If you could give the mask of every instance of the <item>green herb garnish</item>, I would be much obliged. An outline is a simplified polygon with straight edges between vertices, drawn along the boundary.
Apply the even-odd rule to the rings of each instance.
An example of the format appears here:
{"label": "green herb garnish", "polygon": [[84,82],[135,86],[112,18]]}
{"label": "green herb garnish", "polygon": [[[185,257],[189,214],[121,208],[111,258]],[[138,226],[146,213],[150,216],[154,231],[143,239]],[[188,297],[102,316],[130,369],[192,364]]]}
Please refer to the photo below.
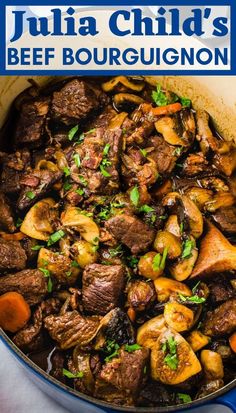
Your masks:
{"label": "green herb garnish", "polygon": [[101,163],[100,168],[100,170],[103,176],[106,177],[111,177],[111,174],[108,172],[107,171]]}
{"label": "green herb garnish", "polygon": [[43,249],[43,245],[38,245],[40,244],[36,245],[32,247],[31,248],[32,251],[37,251],[41,249],[42,247]]}
{"label": "green herb garnish", "polygon": [[139,212],[150,213],[155,211],[153,207],[149,207],[151,206],[144,204],[146,205],[142,205],[139,209]]}
{"label": "green herb garnish", "polygon": [[67,182],[65,182],[63,186],[63,189],[66,191],[70,190],[72,188],[72,184],[71,184]]}
{"label": "green herb garnish", "polygon": [[124,252],[121,244],[119,245],[115,248],[111,249],[109,249],[109,254],[111,257],[115,257],[123,255]]}
{"label": "green herb garnish", "polygon": [[161,86],[162,85],[158,84],[155,91],[152,92],[152,98],[156,105],[159,106],[164,106],[168,105],[169,102],[167,97],[165,93],[161,91]]}
{"label": "green herb garnish", "polygon": [[183,296],[183,295],[179,293],[179,298],[182,300],[180,301],[187,302],[185,301],[190,302],[197,304],[201,304],[205,302],[207,300],[203,297],[199,297],[198,295],[188,296]]}
{"label": "green herb garnish", "polygon": [[15,225],[16,225],[17,229],[18,228],[22,225],[23,220],[20,218],[18,218]]}
{"label": "green herb garnish", "polygon": [[179,156],[181,155],[183,149],[182,145],[181,147],[177,147],[174,152],[174,155]]}
{"label": "green herb garnish", "polygon": [[192,103],[190,99],[188,98],[182,97],[181,96],[180,101],[183,107],[191,107]]}
{"label": "green herb garnish", "polygon": [[107,143],[104,148],[103,153],[104,156],[107,156],[110,148],[110,144]]}
{"label": "green herb garnish", "polygon": [[167,340],[162,346],[162,350],[165,354],[167,351],[167,354],[164,359],[164,361],[172,370],[176,370],[178,366],[177,347],[177,343],[174,338],[173,336],[172,336],[167,339]]}
{"label": "green herb garnish", "polygon": [[196,285],[192,288],[192,293],[195,294],[199,285],[201,281],[198,281]]}
{"label": "green herb garnish", "polygon": [[193,400],[192,399],[188,394],[178,393],[177,392],[177,397],[184,403],[189,403]]}
{"label": "green herb garnish", "polygon": [[183,251],[181,257],[182,259],[186,259],[191,257],[192,255],[192,251],[195,245],[194,241],[190,239],[186,239],[188,240],[184,241],[183,246]]}
{"label": "green herb garnish", "polygon": [[45,268],[39,268],[39,269],[43,274],[45,278],[51,277],[49,276],[51,275],[49,270]]}
{"label": "green herb garnish", "polygon": [[147,151],[145,149],[141,149],[140,147],[140,151],[141,153],[145,158],[147,155]]}
{"label": "green herb garnish", "polygon": [[127,260],[129,267],[134,268],[137,266],[138,262],[139,261],[137,257],[132,256],[128,256],[127,259]]}
{"label": "green herb garnish", "polygon": [[75,374],[74,374],[67,370],[63,368],[63,370],[62,371],[64,376],[70,379],[81,378],[82,378],[84,374],[82,373],[84,372],[78,372]]}
{"label": "green herb garnish", "polygon": [[33,200],[35,197],[36,196],[34,192],[32,191],[27,191],[29,192],[25,192],[27,193],[25,194],[28,199]]}
{"label": "green herb garnish", "polygon": [[81,175],[79,175],[79,178],[82,185],[86,187],[88,185],[88,181]]}
{"label": "green herb garnish", "polygon": [[127,343],[125,346],[125,351],[130,352],[128,353],[133,352],[142,348],[141,346],[136,343],[137,344],[128,345]]}
{"label": "green herb garnish", "polygon": [[138,205],[140,196],[139,191],[137,186],[134,186],[130,193],[130,199],[133,204],[133,205],[137,207]]}
{"label": "green herb garnish", "polygon": [[53,285],[51,277],[48,278],[47,289],[49,293],[51,293],[53,288]]}
{"label": "green herb garnish", "polygon": [[111,359],[115,357],[119,354],[118,351],[120,348],[119,344],[114,341],[115,340],[108,340],[106,344],[106,349],[105,347],[104,352],[108,354],[109,355],[105,358],[105,362],[107,362],[111,360]]}
{"label": "green herb garnish", "polygon": [[65,232],[62,230],[58,230],[60,231],[57,231],[49,237],[49,239],[47,243],[47,246],[50,246],[57,242],[62,238],[65,236]]}
{"label": "green herb garnish", "polygon": [[68,138],[71,142],[72,141],[78,131],[79,127],[79,125],[74,126],[71,130],[70,128],[70,131],[68,133]]}
{"label": "green herb garnish", "polygon": [[80,188],[76,189],[75,192],[81,196],[84,195],[84,189]]}
{"label": "green herb garnish", "polygon": [[71,264],[71,267],[80,268],[80,266],[77,262],[76,260],[73,260]]}
{"label": "green herb garnish", "polygon": [[75,155],[74,153],[73,159],[74,157],[74,161],[77,167],[80,168],[81,164],[80,156],[77,152]]}
{"label": "green herb garnish", "polygon": [[160,268],[161,259],[161,255],[159,252],[158,255],[157,253],[153,259],[152,263],[152,267],[154,271],[158,271]]}

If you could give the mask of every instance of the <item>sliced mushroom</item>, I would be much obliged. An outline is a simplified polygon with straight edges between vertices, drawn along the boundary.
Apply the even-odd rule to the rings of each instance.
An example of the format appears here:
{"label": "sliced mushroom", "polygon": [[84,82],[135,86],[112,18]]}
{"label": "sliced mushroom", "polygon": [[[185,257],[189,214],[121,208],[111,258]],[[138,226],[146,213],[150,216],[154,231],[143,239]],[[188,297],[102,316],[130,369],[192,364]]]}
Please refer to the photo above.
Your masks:
{"label": "sliced mushroom", "polygon": [[191,296],[192,292],[188,286],[178,281],[169,278],[163,277],[159,277],[158,279],[154,281],[154,285],[156,290],[157,296],[159,302],[164,302],[168,301],[171,295],[175,293],[176,294],[181,294],[185,296]]}
{"label": "sliced mushroom", "polygon": [[159,253],[163,253],[165,249],[166,248],[168,252],[167,253],[168,258],[170,259],[174,259],[178,258],[181,254],[182,250],[182,247],[180,242],[178,238],[170,232],[166,231],[159,231],[155,239],[154,244],[154,249],[156,249]]}
{"label": "sliced mushroom", "polygon": [[48,240],[50,235],[54,232],[53,226],[53,222],[57,219],[57,211],[55,207],[56,203],[52,198],[47,198],[38,202],[33,206],[31,208],[26,215],[20,229],[21,229],[21,232],[27,235],[32,238],[39,240],[46,241]]}
{"label": "sliced mushroom", "polygon": [[234,205],[235,203],[235,199],[233,195],[229,192],[218,192],[217,194],[205,203],[205,210],[207,210],[209,212],[214,212],[218,209],[222,207],[229,207]]}
{"label": "sliced mushroom", "polygon": [[50,274],[54,276],[59,283],[64,284],[73,285],[77,279],[80,272],[80,268],[72,266],[72,261],[67,257],[63,254],[56,253],[52,251],[45,248],[41,248],[39,252],[37,265],[39,269],[42,268],[46,268],[50,273]]}
{"label": "sliced mushroom", "polygon": [[125,109],[129,108],[132,109],[136,106],[140,105],[140,104],[144,103],[144,99],[139,96],[133,94],[127,93],[117,93],[113,98],[113,102],[117,110]]}
{"label": "sliced mushroom", "polygon": [[106,82],[102,84],[102,89],[106,92],[111,92],[118,89],[119,91],[119,87],[123,85],[124,89],[132,90],[137,92],[141,92],[145,86],[145,83],[141,80],[137,81],[133,81],[127,77],[123,76],[117,76]]}
{"label": "sliced mushroom", "polygon": [[159,315],[151,319],[146,322],[138,329],[137,334],[137,343],[140,345],[151,349],[156,342],[156,341],[159,336],[167,327],[163,315]]}
{"label": "sliced mushroom", "polygon": [[187,146],[188,144],[187,142],[179,137],[176,131],[176,127],[174,118],[166,116],[161,118],[156,122],[155,123],[155,127],[158,133],[162,134],[166,142],[172,145],[177,146]]}
{"label": "sliced mushroom", "polygon": [[98,254],[96,250],[96,246],[92,245],[91,243],[84,240],[80,240],[73,244],[71,248],[71,251],[76,261],[81,268],[85,268],[87,265],[92,264],[96,262],[98,258]]}
{"label": "sliced mushroom", "polygon": [[108,127],[109,129],[113,129],[120,128],[122,125],[125,119],[126,119],[128,115],[129,114],[125,112],[121,112],[111,119],[111,120]]}
{"label": "sliced mushroom", "polygon": [[167,221],[166,222],[165,226],[165,230],[173,234],[175,237],[180,238],[181,236],[180,226],[178,220],[178,216],[176,215],[170,215]]}
{"label": "sliced mushroom", "polygon": [[69,360],[68,365],[68,367],[72,374],[77,375],[78,373],[82,373],[81,376],[83,377],[74,380],[74,385],[76,390],[82,391],[87,394],[92,394],[94,390],[95,382],[91,369],[91,363],[90,365],[91,358],[91,354],[85,352],[80,350],[79,346],[76,346],[74,350],[73,351],[73,356],[72,360]]}
{"label": "sliced mushroom", "polygon": [[[201,371],[201,365],[198,359],[187,341],[178,333],[170,329],[168,329],[161,333],[151,351],[151,375],[154,380],[158,380],[165,384],[172,385],[176,385],[185,381],[189,378],[193,376]],[[165,352],[166,344],[169,340],[174,340],[176,348],[176,369],[172,368],[167,364],[166,357],[166,350]]]}
{"label": "sliced mushroom", "polygon": [[198,257],[198,250],[197,250],[195,241],[193,237],[190,237],[192,244],[193,242],[193,247],[189,256],[188,257],[182,258],[174,264],[169,266],[169,270],[172,276],[173,277],[178,281],[183,281],[187,279],[191,274]]}
{"label": "sliced mushroom", "polygon": [[198,208],[195,204],[191,199],[184,195],[181,198],[183,203],[185,214],[187,215],[189,223],[191,235],[195,238],[199,238],[201,235],[203,231],[203,218],[201,213]]}
{"label": "sliced mushroom", "polygon": [[203,210],[206,203],[211,201],[213,197],[213,191],[203,188],[197,187],[193,187],[189,189],[186,192],[187,197],[189,198],[196,204],[200,211]]}
{"label": "sliced mushroom", "polygon": [[99,229],[97,225],[93,220],[93,219],[86,215],[81,211],[75,207],[69,207],[62,213],[61,217],[61,221],[64,227],[72,227],[81,234],[81,235],[86,241],[91,243],[95,245],[98,244],[99,238]]}
{"label": "sliced mushroom", "polygon": [[227,271],[231,271],[236,269],[236,247],[232,245],[214,225],[207,221],[207,228],[208,232],[202,240],[200,246],[200,250],[197,262],[194,268],[190,278],[201,277],[206,277],[213,274],[222,272]]}
{"label": "sliced mushroom", "polygon": [[192,327],[194,320],[194,314],[192,310],[185,306],[176,302],[170,302],[166,304],[165,303],[164,314],[164,318],[167,325],[171,328],[178,332],[183,332],[188,330]]}

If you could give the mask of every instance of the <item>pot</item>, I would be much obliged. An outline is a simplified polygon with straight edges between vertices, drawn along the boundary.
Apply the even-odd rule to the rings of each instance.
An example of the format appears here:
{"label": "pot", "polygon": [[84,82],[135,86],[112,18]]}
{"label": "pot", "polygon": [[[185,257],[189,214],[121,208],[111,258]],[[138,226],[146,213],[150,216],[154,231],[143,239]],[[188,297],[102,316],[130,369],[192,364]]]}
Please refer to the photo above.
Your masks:
{"label": "pot", "polygon": [[[218,403],[229,407],[236,413],[236,379],[216,392],[201,399],[183,405],[177,406],[146,408],[118,407],[80,393],[61,383],[47,374],[20,351],[3,331],[0,328],[0,339],[9,350],[16,360],[25,370],[35,384],[43,391],[70,411],[74,413],[101,413],[118,412],[151,413],[178,411],[200,406],[211,403]],[[236,120],[236,113],[235,109],[236,101],[236,94],[231,92],[235,89],[236,83],[236,77],[191,77],[172,76],[168,77],[153,77],[148,79],[154,84],[158,82],[162,84],[181,96],[186,96],[191,99],[195,108],[204,108],[211,114],[220,133],[224,136],[226,140],[235,140]],[[12,76],[10,77],[0,77],[0,127],[2,127],[11,104],[15,97],[28,86],[27,77]],[[35,76],[33,79],[41,85],[45,84],[50,78],[46,76]]]}

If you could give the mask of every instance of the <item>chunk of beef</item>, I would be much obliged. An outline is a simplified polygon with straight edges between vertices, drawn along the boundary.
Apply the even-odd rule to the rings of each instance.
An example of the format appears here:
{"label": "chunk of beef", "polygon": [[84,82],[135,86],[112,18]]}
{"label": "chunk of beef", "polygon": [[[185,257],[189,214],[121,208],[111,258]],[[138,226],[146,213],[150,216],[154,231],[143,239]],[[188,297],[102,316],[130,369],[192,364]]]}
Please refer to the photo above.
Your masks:
{"label": "chunk of beef", "polygon": [[132,352],[128,352],[123,349],[120,350],[118,357],[114,358],[110,361],[105,364],[100,372],[99,379],[104,381],[108,383],[118,389],[123,391],[126,395],[136,397],[138,393],[143,382],[144,376],[144,369],[147,364],[149,356],[149,351],[147,348],[143,348]]}
{"label": "chunk of beef", "polygon": [[0,271],[4,271],[23,270],[26,266],[26,262],[27,258],[24,250],[21,246],[20,242],[18,241],[7,241],[3,239],[0,238]]}
{"label": "chunk of beef", "polygon": [[138,403],[137,401],[138,406],[147,407],[166,406],[170,406],[175,404],[175,396],[174,392],[172,392],[165,386],[155,381],[148,381],[148,383],[143,386],[141,390],[138,399]]}
{"label": "chunk of beef", "polygon": [[78,345],[82,347],[89,343],[95,335],[99,325],[99,317],[84,317],[75,310],[75,311],[65,313],[65,314],[56,316],[52,315],[45,318],[45,327],[48,331],[53,340],[57,342],[61,349],[67,349]]}
{"label": "chunk of beef", "polygon": [[29,146],[32,148],[38,147],[42,145],[44,140],[46,115],[47,116],[49,110],[50,98],[46,97],[41,97],[31,101],[28,101],[22,104],[19,119],[17,123],[16,128],[14,140],[15,147],[21,147],[25,145]]}
{"label": "chunk of beef", "polygon": [[112,106],[108,105],[103,111],[103,112],[90,121],[86,124],[86,130],[90,130],[96,128],[103,128],[107,129],[113,117],[114,118],[117,114],[117,113]]}
{"label": "chunk of beef", "polygon": [[[17,207],[19,210],[23,210],[31,206],[38,200],[43,197],[51,190],[53,186],[63,175],[61,171],[55,172],[49,170],[45,170],[35,170],[30,174],[25,176],[21,179],[21,183],[23,187],[17,202]],[[33,197],[29,197],[28,195],[29,191],[33,193]]]}
{"label": "chunk of beef", "polygon": [[150,158],[156,163],[157,169],[160,174],[170,174],[174,168],[175,166],[176,159],[177,159],[175,155],[175,148],[167,143],[165,141],[162,137],[158,136],[154,136],[149,139],[147,143],[148,148],[149,147],[153,147],[154,149],[153,151],[149,153],[149,158]]}
{"label": "chunk of beef", "polygon": [[146,309],[155,301],[156,297],[155,289],[154,288],[153,283],[150,282],[148,283],[144,281],[139,280],[133,282],[129,284],[127,295],[127,298],[128,306],[133,308],[136,311],[143,311]]}
{"label": "chunk of beef", "polygon": [[35,239],[26,236],[20,241],[22,248],[23,248],[25,252],[27,257],[27,261],[30,262],[37,258],[38,253],[39,252],[31,249],[37,245],[38,245],[38,241]]}
{"label": "chunk of beef", "polygon": [[13,233],[14,232],[16,228],[14,222],[13,216],[12,209],[9,204],[9,202],[6,196],[2,193],[0,193],[0,229],[8,232]]}
{"label": "chunk of beef", "polygon": [[125,133],[127,144],[128,145],[138,144],[139,145],[144,143],[147,139],[153,132],[154,128],[154,124],[151,122],[144,120],[142,123],[142,125],[137,127],[133,130],[132,125],[128,125],[131,126],[130,131],[126,126],[126,133]]}
{"label": "chunk of beef", "polygon": [[222,336],[226,334],[230,334],[236,330],[236,298],[229,300],[218,307],[213,311],[207,313],[206,319],[203,326],[203,330],[204,334],[211,336]]}
{"label": "chunk of beef", "polygon": [[190,176],[194,176],[206,170],[208,163],[203,154],[203,153],[200,152],[200,153],[189,154],[185,161],[184,160],[182,172],[185,175]]}
{"label": "chunk of beef", "polygon": [[235,296],[235,291],[230,283],[227,279],[226,277],[220,276],[220,277],[213,280],[215,281],[207,285],[210,291],[211,297],[211,299],[215,305],[216,304],[229,300]]}
{"label": "chunk of beef", "polygon": [[142,221],[136,217],[123,214],[112,217],[106,222],[106,226],[109,232],[115,237],[117,241],[121,242],[131,249],[132,254],[138,254],[147,250],[154,240],[155,233],[153,229],[149,228],[149,226]]}
{"label": "chunk of beef", "polygon": [[[82,145],[77,150],[80,156],[82,168],[78,168],[73,159],[71,170],[71,178],[80,185],[81,183],[81,175],[87,182],[86,190],[92,193],[107,195],[112,194],[118,191],[120,183],[119,180],[119,160],[123,141],[122,130],[118,128],[113,130],[106,130],[99,128],[87,134]],[[104,154],[105,147],[107,152]]]}
{"label": "chunk of beef", "polygon": [[92,264],[87,266],[83,274],[83,279],[82,300],[84,309],[90,313],[104,315],[114,308],[118,306],[125,283],[125,273],[123,265],[110,265]]}
{"label": "chunk of beef", "polygon": [[20,181],[22,177],[25,172],[30,166],[31,158],[30,153],[28,149],[23,149],[11,154],[6,154],[2,159],[2,167],[1,182],[0,187],[1,191],[7,194],[17,194],[21,190],[21,186]]}
{"label": "chunk of beef", "polygon": [[219,226],[220,230],[229,234],[235,235],[236,233],[236,206],[231,206],[233,207],[223,207],[216,210],[212,215],[212,217],[216,224]]}
{"label": "chunk of beef", "polygon": [[47,282],[45,278],[40,270],[32,269],[27,269],[14,274],[9,275],[0,277],[0,295],[11,291],[15,291],[23,295],[23,296],[29,305],[34,305],[40,303],[44,298],[47,293]]}
{"label": "chunk of beef", "polygon": [[84,120],[89,116],[101,108],[107,103],[107,99],[106,95],[102,92],[93,87],[88,83],[84,81],[77,79],[73,79],[64,85],[59,91],[55,91],[53,95],[51,113],[52,117],[55,121],[59,121],[64,123],[67,125],[74,125]]}
{"label": "chunk of beef", "polygon": [[43,318],[48,315],[57,313],[60,309],[61,304],[59,300],[54,298],[52,298],[42,302],[33,313],[32,320],[28,322],[26,326],[18,332],[16,334],[13,338],[13,342],[21,349],[26,352],[30,352],[37,351],[43,348],[45,339],[44,335],[43,326]]}

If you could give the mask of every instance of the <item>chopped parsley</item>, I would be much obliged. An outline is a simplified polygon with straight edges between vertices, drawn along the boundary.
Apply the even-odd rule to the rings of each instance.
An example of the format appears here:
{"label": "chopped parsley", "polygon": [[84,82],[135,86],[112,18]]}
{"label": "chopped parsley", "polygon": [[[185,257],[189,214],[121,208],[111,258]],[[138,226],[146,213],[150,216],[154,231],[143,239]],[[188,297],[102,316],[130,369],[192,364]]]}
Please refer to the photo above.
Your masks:
{"label": "chopped parsley", "polygon": [[77,141],[76,140],[76,144],[78,144],[78,145],[82,143],[83,142],[85,137],[84,133],[80,134],[80,135]]}
{"label": "chopped parsley", "polygon": [[130,199],[133,205],[137,207],[138,205],[140,196],[139,191],[137,186],[134,186],[130,193]]}
{"label": "chopped parsley", "polygon": [[65,272],[65,273],[68,278],[72,275],[72,271],[69,271]]}
{"label": "chopped parsley", "polygon": [[78,372],[75,374],[72,373],[64,368],[63,368],[62,372],[64,376],[70,379],[81,378],[83,377],[83,372]]}
{"label": "chopped parsley", "polygon": [[186,259],[191,257],[192,255],[192,251],[195,245],[194,241],[190,239],[186,239],[188,240],[184,241],[183,246],[183,251],[181,257],[182,259]]}
{"label": "chopped parsley", "polygon": [[165,343],[163,343],[162,347],[162,351],[165,353],[167,353],[164,359],[164,361],[172,370],[176,370],[178,366],[177,346],[177,342],[175,340],[173,336],[170,336]]}
{"label": "chopped parsley", "polygon": [[68,183],[70,182],[65,182],[63,186],[63,188],[65,191],[69,191],[72,187],[72,184]]}
{"label": "chopped parsley", "polygon": [[191,302],[197,304],[201,304],[205,302],[207,300],[203,297],[199,297],[198,295],[194,295],[189,297],[190,296],[183,296],[183,295],[179,293],[179,298],[180,298],[182,302]]}
{"label": "chopped parsley", "polygon": [[29,191],[27,192],[26,193],[26,197],[31,200],[33,200],[35,197],[36,196],[34,192],[33,191]]}
{"label": "chopped parsley", "polygon": [[23,220],[20,218],[18,218],[15,225],[18,229],[22,224]]}
{"label": "chopped parsley", "polygon": [[50,276],[50,271],[47,269],[42,267],[38,269],[43,273],[43,274],[45,278],[51,277]]}
{"label": "chopped parsley", "polygon": [[70,128],[70,131],[68,133],[68,138],[71,142],[72,141],[78,131],[79,127],[79,125],[74,126],[71,130]]}
{"label": "chopped parsley", "polygon": [[66,177],[70,176],[70,169],[67,167],[66,166],[63,170],[64,173]]}
{"label": "chopped parsley", "polygon": [[152,92],[152,98],[156,105],[159,106],[164,106],[168,105],[169,102],[167,97],[165,93],[161,90],[161,86],[162,85],[158,84],[155,91]]}
{"label": "chopped parsley", "polygon": [[184,230],[184,224],[182,221],[180,224],[180,233],[182,234]]}
{"label": "chopped parsley", "polygon": [[104,156],[107,156],[110,148],[110,144],[107,143],[104,148],[103,153]]}
{"label": "chopped parsley", "polygon": [[76,260],[73,260],[71,264],[71,267],[78,268],[80,268],[80,266],[77,262]]}
{"label": "chopped parsley", "polygon": [[192,103],[190,99],[188,98],[182,97],[181,96],[180,101],[183,107],[191,107]]}
{"label": "chopped parsley", "polygon": [[201,281],[198,281],[196,285],[192,288],[192,293],[195,294],[199,285]]}
{"label": "chopped parsley", "polygon": [[49,239],[47,243],[47,246],[50,246],[57,242],[62,238],[65,236],[65,232],[62,230],[58,230],[60,231],[57,231],[49,237]]}
{"label": "chopped parsley", "polygon": [[115,257],[123,255],[124,252],[121,244],[119,245],[115,248],[109,249],[109,254],[111,257]]}
{"label": "chopped parsley", "polygon": [[36,245],[32,247],[31,248],[32,251],[37,251],[41,249],[42,247],[43,249],[43,245],[38,245],[40,244]]}
{"label": "chopped parsley", "polygon": [[105,359],[105,362],[107,362],[111,360],[111,359],[115,357],[119,354],[118,351],[120,348],[119,344],[117,343],[113,340],[107,340],[106,347],[104,350],[104,352],[108,354]]}
{"label": "chopped parsley", "polygon": [[177,395],[178,399],[184,403],[189,403],[193,400],[192,399],[188,394],[181,393],[177,393]]}
{"label": "chopped parsley", "polygon": [[99,212],[97,216],[102,220],[108,220],[110,217],[111,213],[110,208],[109,206],[106,206],[102,208],[100,212]]}
{"label": "chopped parsley", "polygon": [[139,261],[137,257],[132,256],[128,256],[127,258],[127,262],[129,267],[134,268],[136,267]]}
{"label": "chopped parsley", "polygon": [[53,285],[50,272],[48,269],[42,267],[38,269],[43,273],[43,274],[45,278],[48,278],[47,289],[49,293],[51,293],[53,288]]}
{"label": "chopped parsley", "polygon": [[48,280],[47,289],[49,293],[51,293],[53,288],[53,285],[51,277],[49,277]]}
{"label": "chopped parsley", "polygon": [[151,206],[144,204],[146,205],[142,205],[139,209],[139,212],[150,213],[155,211],[153,207],[149,207]]}
{"label": "chopped parsley", "polygon": [[79,188],[74,191],[81,196],[84,195],[84,189],[83,188]]}
{"label": "chopped parsley", "polygon": [[177,147],[174,152],[174,155],[179,156],[181,155],[183,148],[182,146],[178,147]]}
{"label": "chopped parsley", "polygon": [[128,345],[127,343],[125,346],[125,351],[130,352],[128,353],[133,352],[142,348],[139,344],[135,343],[137,344]]}
{"label": "chopped parsley", "polygon": [[82,185],[86,187],[88,185],[88,181],[81,175],[79,175],[79,178]]}
{"label": "chopped parsley", "polygon": [[100,164],[100,170],[103,176],[106,177],[111,177],[111,174],[104,168],[103,164]]}
{"label": "chopped parsley", "polygon": [[76,155],[75,153],[73,157],[74,159],[75,164],[79,169],[81,165],[81,163],[80,156],[77,152]]}
{"label": "chopped parsley", "polygon": [[147,155],[147,151],[145,149],[141,149],[140,147],[140,151],[141,153],[145,158]]}
{"label": "chopped parsley", "polygon": [[165,247],[163,252],[162,257],[160,253],[156,254],[153,260],[152,266],[154,271],[158,271],[159,269],[164,270],[167,256],[168,252],[168,248],[166,247]]}

